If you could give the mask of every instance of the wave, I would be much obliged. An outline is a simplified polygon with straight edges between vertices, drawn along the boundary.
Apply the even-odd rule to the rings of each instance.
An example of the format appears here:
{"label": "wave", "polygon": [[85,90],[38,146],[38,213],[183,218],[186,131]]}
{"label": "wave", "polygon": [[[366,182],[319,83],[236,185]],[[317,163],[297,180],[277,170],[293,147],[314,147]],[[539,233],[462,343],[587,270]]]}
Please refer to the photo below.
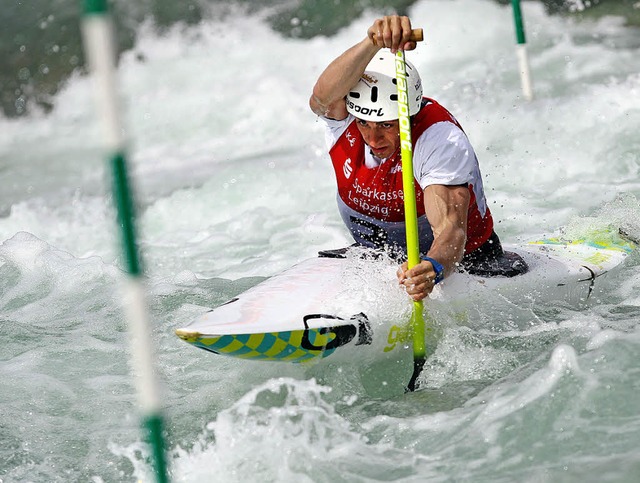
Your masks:
{"label": "wave", "polygon": [[[80,12],[77,0],[60,0],[56,2],[45,0],[32,0],[28,2],[11,2],[0,11],[0,65],[5,66],[0,73],[0,113],[7,117],[23,116],[35,112],[51,112],[57,103],[56,94],[75,71],[85,72],[85,62],[80,39]],[[368,10],[384,13],[406,13],[416,0],[375,0],[320,2],[313,0],[197,0],[189,2],[177,2],[166,0],[146,0],[135,2],[111,0],[117,32],[117,50],[119,54],[137,46],[141,27],[150,21],[160,33],[176,25],[188,26],[214,20],[218,21],[235,16],[255,16],[261,18],[276,32],[286,37],[308,39],[319,35],[332,36]],[[578,0],[543,0],[546,11],[553,14],[592,15],[600,16],[613,14],[624,17],[629,25],[640,25],[640,10],[633,4],[624,0],[612,0],[597,2]],[[495,0],[501,4],[509,3],[502,0]]]}

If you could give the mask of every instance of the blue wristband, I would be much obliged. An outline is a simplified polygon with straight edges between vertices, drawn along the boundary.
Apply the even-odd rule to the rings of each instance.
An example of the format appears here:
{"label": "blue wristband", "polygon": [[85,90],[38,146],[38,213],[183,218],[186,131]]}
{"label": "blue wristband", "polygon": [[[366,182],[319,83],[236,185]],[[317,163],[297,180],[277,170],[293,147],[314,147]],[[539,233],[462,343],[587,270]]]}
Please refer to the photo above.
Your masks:
{"label": "blue wristband", "polygon": [[430,262],[436,274],[436,276],[434,280],[434,284],[438,284],[440,282],[444,279],[444,266],[433,258],[426,256],[421,257],[422,260]]}

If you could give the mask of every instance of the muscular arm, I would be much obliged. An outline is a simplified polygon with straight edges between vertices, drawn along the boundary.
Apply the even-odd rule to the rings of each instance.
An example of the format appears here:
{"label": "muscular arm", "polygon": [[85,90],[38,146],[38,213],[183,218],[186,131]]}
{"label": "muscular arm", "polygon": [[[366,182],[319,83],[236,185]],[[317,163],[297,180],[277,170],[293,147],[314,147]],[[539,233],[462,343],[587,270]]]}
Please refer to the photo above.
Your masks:
{"label": "muscular arm", "polygon": [[351,88],[356,85],[371,60],[378,51],[384,47],[390,48],[393,53],[401,48],[408,50],[415,49],[417,43],[409,41],[411,33],[411,23],[408,17],[402,17],[393,15],[377,19],[367,31],[367,37],[346,51],[332,62],[322,73],[315,84],[309,103],[311,110],[318,115],[337,120],[345,119],[348,114],[346,109],[345,98]]}
{"label": "muscular arm", "polygon": [[[424,189],[424,200],[427,217],[433,230],[434,241],[427,255],[443,265],[446,275],[452,272],[455,266],[463,257],[466,240],[467,226],[467,217],[470,200],[470,194],[467,186],[455,186],[431,185]],[[423,261],[408,271],[406,263],[401,266],[398,275],[400,283],[404,285],[407,292],[414,300],[420,300],[429,295],[433,288],[436,274],[431,263],[427,261]]]}
{"label": "muscular arm", "polygon": [[332,62],[319,77],[314,87],[309,103],[312,111],[318,115],[337,120],[345,119],[348,114],[345,102],[345,98],[349,91],[359,80],[368,64],[380,48],[373,44],[372,40],[368,37],[350,48]]}
{"label": "muscular arm", "polygon": [[435,259],[445,267],[445,273],[449,274],[463,257],[466,240],[467,226],[467,218],[470,200],[470,192],[466,186],[454,186],[430,185],[424,191],[424,200],[427,217],[431,225],[434,236],[434,241],[427,255]]}

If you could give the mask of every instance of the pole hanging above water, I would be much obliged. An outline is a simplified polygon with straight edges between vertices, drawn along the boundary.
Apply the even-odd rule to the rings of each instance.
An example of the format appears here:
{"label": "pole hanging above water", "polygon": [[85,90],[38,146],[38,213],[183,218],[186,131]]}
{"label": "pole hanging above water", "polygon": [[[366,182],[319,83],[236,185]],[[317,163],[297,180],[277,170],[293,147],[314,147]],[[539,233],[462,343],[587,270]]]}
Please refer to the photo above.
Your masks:
{"label": "pole hanging above water", "polygon": [[89,65],[93,78],[99,116],[104,126],[104,143],[107,148],[112,175],[113,193],[120,230],[122,251],[125,261],[127,276],[125,287],[124,304],[129,327],[131,343],[130,349],[132,370],[136,375],[135,383],[142,415],[142,423],[151,446],[154,471],[158,483],[169,482],[166,460],[160,399],[155,375],[153,351],[150,342],[152,333],[146,301],[146,292],[142,278],[143,272],[136,239],[134,196],[128,179],[124,132],[120,112],[116,84],[115,64],[116,56],[112,21],[108,11],[107,0],[83,0],[84,12],[82,23],[83,41]]}
{"label": "pole hanging above water", "polygon": [[516,51],[518,59],[523,96],[530,102],[533,98],[533,89],[528,56],[523,18],[520,4],[520,0],[511,0],[512,7],[514,18],[517,45],[516,46]]}

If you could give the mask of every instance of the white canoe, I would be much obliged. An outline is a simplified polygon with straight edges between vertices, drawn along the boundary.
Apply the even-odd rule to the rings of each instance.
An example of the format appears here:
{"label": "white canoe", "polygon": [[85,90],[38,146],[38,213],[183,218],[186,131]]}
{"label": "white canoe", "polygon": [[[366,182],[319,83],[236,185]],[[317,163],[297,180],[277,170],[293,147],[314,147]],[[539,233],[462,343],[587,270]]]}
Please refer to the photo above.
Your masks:
{"label": "white canoe", "polygon": [[[343,355],[352,360],[355,351],[386,355],[401,343],[409,340],[408,323],[412,305],[395,280],[396,265],[389,261],[364,260],[357,256],[343,258],[314,258],[306,260],[262,282],[219,307],[207,312],[186,327],[175,331],[184,341],[214,353],[252,360],[302,362],[327,358],[337,362]],[[479,301],[498,296],[514,304],[560,301],[572,305],[578,305],[588,300],[604,275],[618,267],[635,246],[614,236],[615,241],[603,241],[601,236],[598,242],[586,240],[570,241],[548,238],[504,248],[521,256],[529,266],[527,273],[513,277],[483,277],[461,273],[452,274],[439,284],[424,305],[427,313],[443,306],[450,310],[463,312]]]}

